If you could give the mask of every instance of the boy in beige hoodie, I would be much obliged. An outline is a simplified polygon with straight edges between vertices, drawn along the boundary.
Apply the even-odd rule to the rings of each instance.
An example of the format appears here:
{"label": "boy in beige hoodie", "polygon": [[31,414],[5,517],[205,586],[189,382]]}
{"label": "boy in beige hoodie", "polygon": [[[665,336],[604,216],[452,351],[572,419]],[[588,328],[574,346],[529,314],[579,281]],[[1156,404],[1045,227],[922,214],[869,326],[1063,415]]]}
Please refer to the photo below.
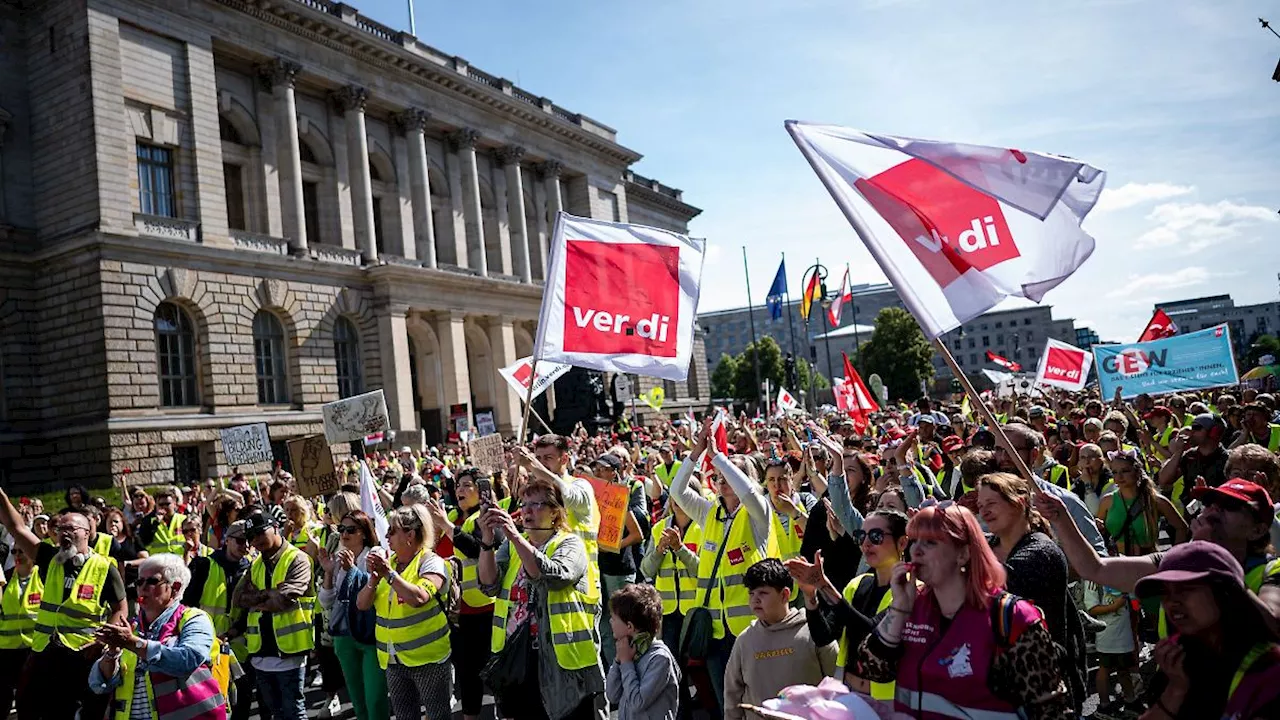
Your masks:
{"label": "boy in beige hoodie", "polygon": [[816,685],[826,676],[833,676],[836,669],[837,645],[834,641],[824,646],[815,646],[808,629],[804,607],[793,609],[789,604],[793,592],[791,576],[779,560],[771,558],[760,561],[746,570],[743,581],[750,593],[750,606],[757,620],[736,639],[726,668],[724,686],[724,720],[759,720],[759,715],[740,708],[740,704],[760,705],[786,687],[799,684]]}

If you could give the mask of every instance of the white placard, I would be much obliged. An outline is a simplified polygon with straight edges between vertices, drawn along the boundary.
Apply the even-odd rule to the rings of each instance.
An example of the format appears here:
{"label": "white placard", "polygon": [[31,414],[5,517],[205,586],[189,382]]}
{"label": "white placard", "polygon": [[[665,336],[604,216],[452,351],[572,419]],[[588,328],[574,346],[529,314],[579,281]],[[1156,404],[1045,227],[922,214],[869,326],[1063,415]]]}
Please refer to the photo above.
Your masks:
{"label": "white placard", "polygon": [[226,463],[232,467],[272,461],[273,459],[267,423],[255,423],[224,428],[219,431]]}
{"label": "white placard", "polygon": [[326,438],[330,444],[362,440],[369,435],[391,429],[383,389],[373,391],[322,405],[322,412]]}

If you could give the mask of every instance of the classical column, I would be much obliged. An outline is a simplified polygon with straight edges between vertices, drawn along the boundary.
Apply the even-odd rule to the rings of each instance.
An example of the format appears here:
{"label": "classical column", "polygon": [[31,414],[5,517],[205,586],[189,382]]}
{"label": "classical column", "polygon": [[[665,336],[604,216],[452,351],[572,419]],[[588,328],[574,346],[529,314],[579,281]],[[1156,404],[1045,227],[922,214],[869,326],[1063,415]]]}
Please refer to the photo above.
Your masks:
{"label": "classical column", "polygon": [[368,154],[368,143],[365,119],[365,108],[369,94],[367,89],[354,85],[348,85],[331,94],[335,104],[343,112],[347,138],[349,180],[351,189],[354,224],[357,244],[367,264],[377,261],[378,251],[376,243],[374,214]]}
{"label": "classical column", "polygon": [[543,180],[546,210],[546,222],[548,226],[545,233],[540,233],[539,263],[543,270],[543,276],[545,280],[548,257],[548,247],[549,239],[554,230],[557,214],[563,210],[563,203],[559,180],[562,167],[560,162],[553,160],[548,160],[536,165],[535,171],[539,178]]}
{"label": "classical column", "polygon": [[204,140],[216,137],[219,126],[219,101],[216,84],[212,81],[215,75],[215,66],[211,39],[206,37],[185,43],[186,57],[186,81],[189,92],[189,107],[188,120],[193,139],[191,157],[195,184],[194,191],[201,232],[201,242],[210,245],[231,245],[221,142],[208,142]]}
{"label": "classical column", "polygon": [[409,307],[405,304],[389,304],[375,310],[378,321],[379,342],[382,349],[382,369],[383,387],[392,429],[398,431],[414,431],[418,429],[417,417],[410,371],[409,338],[406,325],[406,320]]}
{"label": "classical column", "polygon": [[428,159],[424,131],[430,116],[427,111],[415,108],[404,111],[397,116],[397,121],[409,142],[409,154],[408,163],[410,172],[414,233],[417,255],[426,267],[437,268],[437,259],[432,212]]}
{"label": "classical column", "polygon": [[298,64],[282,58],[278,58],[258,66],[259,77],[271,88],[274,100],[278,134],[277,154],[282,228],[284,236],[288,239],[291,251],[297,254],[305,253],[308,243],[308,230],[305,217],[297,112],[294,90],[296,75],[301,70]]}
{"label": "classical column", "polygon": [[528,230],[526,220],[521,172],[519,162],[525,153],[524,147],[509,145],[498,150],[497,157],[504,168],[506,180],[508,225],[510,229],[510,242],[514,249],[514,255],[516,270],[524,283],[532,283],[532,270],[530,262]]}
{"label": "classical column", "polygon": [[462,312],[447,311],[435,314],[434,321],[441,359],[441,376],[445,406],[442,410],[446,423],[448,421],[449,407],[458,404],[467,405],[469,423],[473,417],[474,409],[471,405],[471,394],[465,333],[465,317]]}
{"label": "classical column", "polygon": [[[515,347],[514,322],[510,319],[495,317],[488,320],[486,327],[491,349],[491,361],[496,373],[497,368],[511,366],[517,359]],[[519,432],[519,425],[522,419],[522,408],[521,401],[508,383],[495,377],[493,385],[496,392],[492,399],[497,415],[496,422],[499,432],[506,436]]]}
{"label": "classical column", "polygon": [[477,270],[481,277],[488,277],[488,266],[485,248],[484,230],[480,194],[478,169],[475,152],[475,146],[480,136],[478,131],[467,128],[461,128],[452,133],[449,137],[450,144],[458,154],[461,163],[462,179],[462,198],[467,224],[475,226],[474,244],[468,239],[468,253],[474,252],[476,256],[472,263],[472,268]]}

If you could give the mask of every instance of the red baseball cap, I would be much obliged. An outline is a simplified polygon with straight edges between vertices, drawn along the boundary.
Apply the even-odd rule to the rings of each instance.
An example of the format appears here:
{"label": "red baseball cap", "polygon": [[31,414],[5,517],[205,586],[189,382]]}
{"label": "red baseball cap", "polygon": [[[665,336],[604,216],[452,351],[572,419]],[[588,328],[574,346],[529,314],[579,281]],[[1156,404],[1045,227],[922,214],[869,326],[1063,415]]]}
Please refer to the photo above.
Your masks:
{"label": "red baseball cap", "polygon": [[947,437],[943,440],[942,447],[943,451],[947,453],[963,449],[964,447],[964,441],[958,436],[953,435]]}
{"label": "red baseball cap", "polygon": [[1199,499],[1210,495],[1229,498],[1245,503],[1254,511],[1255,515],[1268,517],[1274,512],[1272,501],[1266,489],[1259,485],[1250,481],[1234,478],[1227,481],[1217,487],[1199,486],[1192,489],[1191,498]]}
{"label": "red baseball cap", "polygon": [[1163,416],[1167,418],[1172,418],[1173,414],[1169,408],[1165,406],[1156,406],[1142,416],[1144,420],[1150,420],[1157,416]]}

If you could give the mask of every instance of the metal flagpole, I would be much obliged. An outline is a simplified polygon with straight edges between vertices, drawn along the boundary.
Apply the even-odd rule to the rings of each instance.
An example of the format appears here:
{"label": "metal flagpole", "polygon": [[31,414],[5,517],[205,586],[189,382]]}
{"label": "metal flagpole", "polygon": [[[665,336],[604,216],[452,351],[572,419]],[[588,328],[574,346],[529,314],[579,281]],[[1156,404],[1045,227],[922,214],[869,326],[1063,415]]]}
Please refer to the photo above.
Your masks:
{"label": "metal flagpole", "polygon": [[742,246],[744,266],[744,272],[748,297],[748,312],[750,329],[752,337],[752,352],[754,369],[755,387],[757,394],[757,408],[759,408],[760,394],[762,390],[759,362],[759,348],[754,323],[754,309],[750,287],[746,248]]}
{"label": "metal flagpole", "polygon": [[[793,362],[799,362],[800,358],[797,355],[796,343],[792,313],[790,312],[789,283],[787,283],[787,290],[784,294],[784,310],[787,314],[791,351]],[[785,253],[782,253],[782,263],[785,270]]]}
{"label": "metal flagpole", "polygon": [[[857,309],[856,302],[853,297],[850,285],[850,310],[852,314],[852,321],[854,330],[855,342],[855,361],[856,365],[860,366],[861,362],[860,338],[857,321]],[[846,278],[850,273],[850,269],[848,263],[846,265]]]}
{"label": "metal flagpole", "polygon": [[416,37],[416,26],[414,9],[413,4],[413,0],[408,0],[408,6],[409,22],[410,34]]}

